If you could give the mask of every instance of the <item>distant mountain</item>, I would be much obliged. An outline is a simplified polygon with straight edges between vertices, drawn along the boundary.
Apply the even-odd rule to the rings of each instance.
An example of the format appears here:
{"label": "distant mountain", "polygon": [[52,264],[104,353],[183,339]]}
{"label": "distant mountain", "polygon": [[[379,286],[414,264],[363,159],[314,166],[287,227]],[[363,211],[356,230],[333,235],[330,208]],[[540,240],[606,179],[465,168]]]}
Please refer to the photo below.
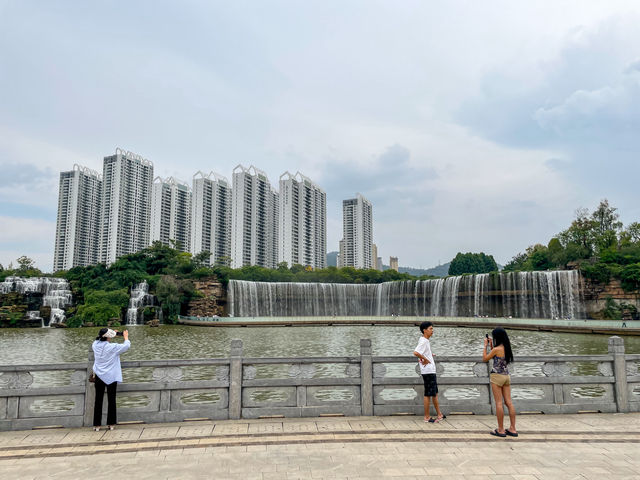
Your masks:
{"label": "distant mountain", "polygon": [[[444,277],[448,275],[448,271],[450,262],[442,265],[428,269],[422,269],[410,267],[405,267],[399,266],[399,273],[407,273],[414,276],[422,276],[427,275],[431,276]],[[390,268],[388,265],[383,265],[383,270],[386,270]]]}
{"label": "distant mountain", "polygon": [[407,272],[413,275],[421,276],[419,275],[428,275],[440,277],[444,277],[448,275],[449,265],[450,267],[450,262],[434,267],[424,270],[414,269],[417,271],[424,272],[426,273],[415,273]]}
{"label": "distant mountain", "polygon": [[[449,267],[451,262],[450,262],[427,269],[423,269],[410,267],[399,267],[399,273],[407,273],[417,277],[426,275],[440,277],[445,277],[448,275]],[[338,251],[335,251],[327,253],[327,266],[337,266]],[[390,269],[389,265],[383,265],[383,270]],[[499,270],[502,270],[502,266],[498,265]]]}

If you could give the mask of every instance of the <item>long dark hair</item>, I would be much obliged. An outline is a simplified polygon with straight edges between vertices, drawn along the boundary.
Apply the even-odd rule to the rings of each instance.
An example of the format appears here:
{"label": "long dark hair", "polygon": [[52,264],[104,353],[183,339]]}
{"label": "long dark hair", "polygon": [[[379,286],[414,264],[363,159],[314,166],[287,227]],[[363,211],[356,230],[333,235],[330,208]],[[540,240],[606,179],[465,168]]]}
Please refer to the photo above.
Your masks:
{"label": "long dark hair", "polygon": [[503,344],[504,350],[504,356],[506,363],[510,363],[514,361],[512,350],[509,338],[504,328],[498,327],[492,331],[493,342],[493,346],[496,347]]}
{"label": "long dark hair", "polygon": [[96,338],[97,341],[107,341],[107,338],[103,336],[108,332],[108,328],[102,328],[99,332],[98,336]]}

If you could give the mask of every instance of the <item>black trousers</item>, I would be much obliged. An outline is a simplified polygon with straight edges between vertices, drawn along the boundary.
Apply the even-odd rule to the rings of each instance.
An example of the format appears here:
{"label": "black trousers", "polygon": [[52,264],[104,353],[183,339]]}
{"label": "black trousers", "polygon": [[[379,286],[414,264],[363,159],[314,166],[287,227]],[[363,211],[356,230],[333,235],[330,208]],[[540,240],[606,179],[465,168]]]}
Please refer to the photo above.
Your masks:
{"label": "black trousers", "polygon": [[101,426],[103,406],[103,402],[105,387],[107,391],[108,408],[107,417],[107,425],[116,425],[117,421],[116,408],[116,398],[117,382],[115,381],[107,386],[96,374],[95,385],[96,393],[95,400],[93,426]]}

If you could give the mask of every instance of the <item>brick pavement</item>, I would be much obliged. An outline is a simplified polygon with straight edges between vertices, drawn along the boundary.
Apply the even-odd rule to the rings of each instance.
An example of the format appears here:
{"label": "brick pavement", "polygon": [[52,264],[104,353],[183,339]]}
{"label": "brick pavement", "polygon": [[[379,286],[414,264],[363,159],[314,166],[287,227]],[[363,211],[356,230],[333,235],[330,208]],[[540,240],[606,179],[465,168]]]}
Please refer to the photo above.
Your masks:
{"label": "brick pavement", "polygon": [[111,478],[196,479],[373,479],[382,478],[475,479],[484,477],[527,480],[560,479],[640,479],[640,414],[584,414],[580,415],[522,415],[518,417],[519,438],[493,438],[487,433],[495,427],[495,418],[490,416],[451,416],[439,424],[425,424],[420,417],[384,417],[277,419],[191,422],[147,425],[119,425],[115,431],[94,432],[89,429],[51,429],[0,433],[0,475],[1,479],[82,478],[97,477],[99,471]]}

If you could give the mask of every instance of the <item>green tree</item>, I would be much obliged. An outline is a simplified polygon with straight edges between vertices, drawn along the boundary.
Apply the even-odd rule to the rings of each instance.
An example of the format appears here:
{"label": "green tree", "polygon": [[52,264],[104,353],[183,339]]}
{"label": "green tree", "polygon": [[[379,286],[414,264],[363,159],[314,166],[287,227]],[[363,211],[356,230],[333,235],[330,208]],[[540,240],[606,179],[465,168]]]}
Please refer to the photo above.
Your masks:
{"label": "green tree", "polygon": [[569,228],[562,232],[557,236],[561,243],[566,248],[572,243],[581,248],[575,250],[584,252],[584,258],[590,258],[594,251],[595,225],[589,214],[587,209],[581,208],[576,210],[575,217]]}
{"label": "green tree", "polygon": [[195,294],[195,290],[190,280],[177,278],[173,276],[165,275],[160,278],[157,284],[156,291],[156,295],[163,309],[165,319],[175,323],[177,320],[177,316],[181,313],[183,305],[189,302]]}
{"label": "green tree", "polygon": [[197,269],[207,266],[209,262],[211,255],[211,253],[207,251],[202,251],[192,257],[192,261],[194,268],[194,270]]}
{"label": "green tree", "polygon": [[619,221],[619,215],[616,208],[610,205],[607,199],[603,199],[591,216],[594,223],[594,228],[597,235],[602,235],[608,232],[618,232],[622,227],[622,222]]}
{"label": "green tree", "polygon": [[631,291],[638,291],[640,288],[640,263],[636,263],[625,266],[620,273],[621,283],[624,290]]}
{"label": "green tree", "polygon": [[627,245],[636,244],[640,243],[640,222],[633,222],[626,227],[620,234],[620,240],[622,245]]}
{"label": "green tree", "polygon": [[517,254],[504,266],[503,271],[506,272],[520,271],[525,269],[525,265],[528,258],[527,254],[522,252]]}
{"label": "green tree", "polygon": [[548,248],[540,244],[533,245],[535,246],[530,246],[527,250],[528,259],[527,262],[529,265],[531,270],[547,270],[555,267],[551,259],[551,254]]}
{"label": "green tree", "polygon": [[28,257],[23,255],[16,260],[18,264],[18,268],[14,270],[14,274],[19,276],[28,277],[38,276],[42,275],[42,272],[36,268],[34,260]]}
{"label": "green tree", "polygon": [[479,273],[487,273],[498,270],[497,265],[492,255],[485,255],[483,252],[479,253],[473,253],[469,252],[464,254],[459,251],[455,258],[451,262],[448,273],[451,275],[472,274]]}
{"label": "green tree", "polygon": [[100,290],[89,290],[85,293],[84,304],[79,305],[74,316],[70,318],[72,324],[76,324],[79,318],[83,324],[90,322],[97,326],[104,326],[113,318],[121,319],[123,309],[127,307],[129,299],[127,288],[117,290],[110,291]]}

